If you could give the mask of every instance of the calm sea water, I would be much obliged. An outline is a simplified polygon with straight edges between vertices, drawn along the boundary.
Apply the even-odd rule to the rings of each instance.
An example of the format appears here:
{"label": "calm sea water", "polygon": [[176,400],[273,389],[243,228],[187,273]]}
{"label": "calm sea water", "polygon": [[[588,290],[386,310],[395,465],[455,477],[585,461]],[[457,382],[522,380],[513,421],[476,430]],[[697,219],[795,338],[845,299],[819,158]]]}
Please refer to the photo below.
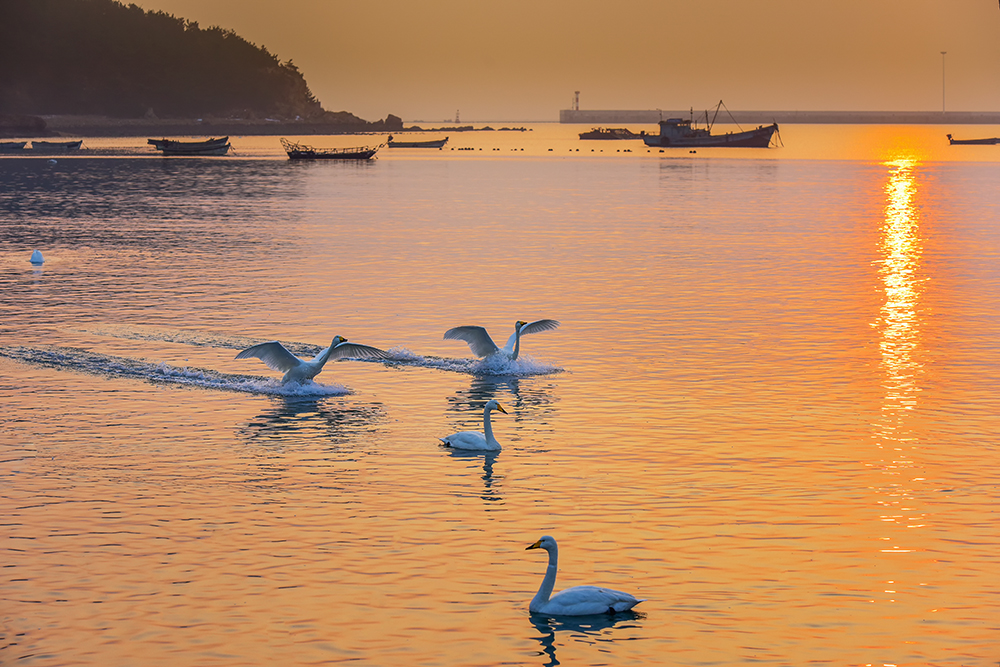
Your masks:
{"label": "calm sea water", "polygon": [[[274,138],[233,137],[234,157],[159,159],[138,139],[90,139],[87,158],[0,158],[0,665],[804,665],[995,665],[1000,659],[1000,472],[1000,197],[1000,147],[948,147],[942,134],[995,136],[998,128],[783,127],[783,149],[648,152],[636,142],[580,142],[577,127],[538,124],[529,131],[455,134],[445,151],[385,150],[372,163],[289,163]],[[586,582],[626,590],[646,600],[630,615],[576,619],[533,617],[526,609],[545,572],[544,553],[524,549],[545,533],[560,540],[558,589]],[[260,361],[233,358],[252,343],[275,339],[311,355],[337,334],[391,351],[392,362],[335,361],[309,386],[288,389]],[[482,365],[462,342],[441,339],[452,325],[483,324],[502,345],[517,319],[560,319],[559,329],[525,337],[519,363]],[[483,404],[493,397],[508,409],[493,418],[502,453],[462,455],[439,447],[438,436],[481,425]],[[380,141],[380,137],[309,139],[318,146]],[[28,264],[34,248],[45,254],[43,267]]]}

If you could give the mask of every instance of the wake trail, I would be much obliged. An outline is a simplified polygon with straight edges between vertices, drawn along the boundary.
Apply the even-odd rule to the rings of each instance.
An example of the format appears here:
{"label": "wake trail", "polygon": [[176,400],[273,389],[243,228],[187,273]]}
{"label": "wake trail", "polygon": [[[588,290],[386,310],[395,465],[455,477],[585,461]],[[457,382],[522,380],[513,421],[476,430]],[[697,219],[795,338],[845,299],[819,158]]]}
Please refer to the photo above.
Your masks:
{"label": "wake trail", "polygon": [[290,383],[283,386],[276,380],[259,376],[227,374],[208,369],[172,366],[163,362],[159,363],[125,357],[106,355],[77,348],[56,347],[38,348],[16,346],[12,347],[0,347],[0,356],[24,363],[62,370],[67,370],[114,378],[129,378],[156,384],[173,384],[220,390],[262,395],[295,396],[337,396],[349,394],[349,390],[341,385],[326,385],[310,381],[302,384]]}

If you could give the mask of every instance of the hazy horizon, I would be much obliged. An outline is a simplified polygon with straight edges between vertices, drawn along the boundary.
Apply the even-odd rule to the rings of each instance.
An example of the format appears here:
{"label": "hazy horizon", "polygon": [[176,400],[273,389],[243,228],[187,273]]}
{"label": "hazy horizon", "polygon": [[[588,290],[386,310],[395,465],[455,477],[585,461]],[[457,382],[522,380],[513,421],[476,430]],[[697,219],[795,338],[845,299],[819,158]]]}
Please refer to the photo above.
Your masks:
{"label": "hazy horizon", "polygon": [[723,99],[730,109],[813,110],[933,111],[942,109],[942,59],[945,67],[945,104],[948,111],[992,111],[1000,108],[1000,8],[994,0],[913,1],[904,8],[890,0],[855,0],[817,5],[790,0],[767,0],[757,4],[722,0],[707,10],[693,3],[638,0],[623,3],[554,1],[542,4],[518,0],[469,4],[449,1],[418,5],[391,0],[379,3],[352,3],[306,0],[138,0],[143,9],[164,11],[209,26],[227,28],[299,67],[323,107],[374,120],[393,113],[408,121],[443,122],[460,114],[462,120],[557,121],[559,109],[571,108],[574,91],[580,91],[581,109],[704,109]]}

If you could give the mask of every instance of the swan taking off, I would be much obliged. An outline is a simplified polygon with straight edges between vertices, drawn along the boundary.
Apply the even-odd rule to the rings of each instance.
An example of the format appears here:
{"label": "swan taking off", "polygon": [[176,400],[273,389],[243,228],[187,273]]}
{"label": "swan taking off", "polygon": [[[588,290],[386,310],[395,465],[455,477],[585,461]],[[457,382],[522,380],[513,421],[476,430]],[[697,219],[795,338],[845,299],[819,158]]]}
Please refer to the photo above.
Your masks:
{"label": "swan taking off", "polygon": [[501,404],[495,399],[487,402],[484,408],[484,414],[483,418],[485,434],[475,431],[466,431],[458,432],[440,439],[445,445],[456,449],[476,451],[499,451],[502,447],[493,435],[490,412],[495,409],[503,413],[508,414]]}
{"label": "swan taking off", "polygon": [[548,319],[543,319],[529,323],[525,321],[517,321],[514,326],[514,332],[502,349],[497,346],[484,328],[480,326],[461,326],[450,329],[444,333],[443,339],[466,341],[475,355],[482,357],[501,353],[513,360],[518,359],[520,340],[521,336],[532,333],[555,329],[560,325],[559,321]]}
{"label": "swan taking off", "polygon": [[318,375],[328,361],[344,358],[366,358],[385,359],[389,356],[380,349],[365,345],[347,342],[347,338],[337,335],[332,341],[331,345],[323,350],[310,361],[306,361],[291,353],[278,340],[255,345],[240,352],[234,359],[259,358],[272,370],[285,372],[280,384],[292,382],[302,383]]}
{"label": "swan taking off", "polygon": [[558,565],[558,548],[555,539],[549,536],[544,536],[536,542],[526,548],[526,550],[541,548],[548,552],[548,564],[546,573],[538,592],[529,605],[529,612],[560,616],[575,616],[609,614],[627,611],[642,601],[627,593],[600,587],[587,585],[571,587],[551,596],[555,583]]}

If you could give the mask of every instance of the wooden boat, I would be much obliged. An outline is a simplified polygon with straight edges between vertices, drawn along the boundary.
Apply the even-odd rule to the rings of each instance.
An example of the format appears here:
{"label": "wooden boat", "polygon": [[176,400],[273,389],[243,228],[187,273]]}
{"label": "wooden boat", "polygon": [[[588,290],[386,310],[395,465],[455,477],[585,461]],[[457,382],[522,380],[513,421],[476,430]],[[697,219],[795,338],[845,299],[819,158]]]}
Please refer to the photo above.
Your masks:
{"label": "wooden boat", "polygon": [[164,155],[178,156],[217,155],[225,155],[230,149],[229,136],[220,138],[214,138],[202,141],[181,141],[169,139],[148,139],[147,143],[162,151]]}
{"label": "wooden boat", "polygon": [[6,142],[0,142],[0,152],[9,152],[20,151],[24,149],[28,141],[8,141]]}
{"label": "wooden boat", "polygon": [[[721,99],[716,108],[712,121],[708,122],[708,110],[705,114],[706,128],[698,128],[692,119],[671,118],[659,121],[659,135],[647,135],[643,137],[644,143],[651,147],[753,147],[768,148],[772,137],[778,130],[778,125],[774,123],[766,126],[760,126],[752,130],[728,133],[723,135],[711,135],[711,129],[720,110],[724,105]],[[732,115],[726,107],[726,112]]]}
{"label": "wooden boat", "polygon": [[421,141],[395,141],[390,134],[387,141],[387,147],[392,148],[443,148],[448,141],[449,137],[443,138],[445,139]]}
{"label": "wooden boat", "polygon": [[597,127],[590,131],[578,134],[581,140],[616,140],[639,139],[646,133],[636,134],[625,128],[607,128]]}
{"label": "wooden boat", "polygon": [[1000,144],[1000,138],[969,139],[966,140],[954,139],[950,133],[946,135],[949,140],[950,145],[993,145]]}
{"label": "wooden boat", "polygon": [[35,140],[31,142],[31,149],[36,152],[57,153],[71,151],[80,149],[82,145],[82,140],[61,142],[39,141]]}
{"label": "wooden boat", "polygon": [[747,131],[714,135],[707,129],[692,127],[692,122],[686,119],[675,118],[659,121],[660,135],[649,135],[642,137],[647,147],[752,147],[767,148],[773,135],[779,129],[776,123]]}
{"label": "wooden boat", "polygon": [[383,144],[373,147],[358,147],[339,149],[321,149],[310,146],[289,141],[281,137],[280,142],[291,160],[363,160],[372,159]]}

